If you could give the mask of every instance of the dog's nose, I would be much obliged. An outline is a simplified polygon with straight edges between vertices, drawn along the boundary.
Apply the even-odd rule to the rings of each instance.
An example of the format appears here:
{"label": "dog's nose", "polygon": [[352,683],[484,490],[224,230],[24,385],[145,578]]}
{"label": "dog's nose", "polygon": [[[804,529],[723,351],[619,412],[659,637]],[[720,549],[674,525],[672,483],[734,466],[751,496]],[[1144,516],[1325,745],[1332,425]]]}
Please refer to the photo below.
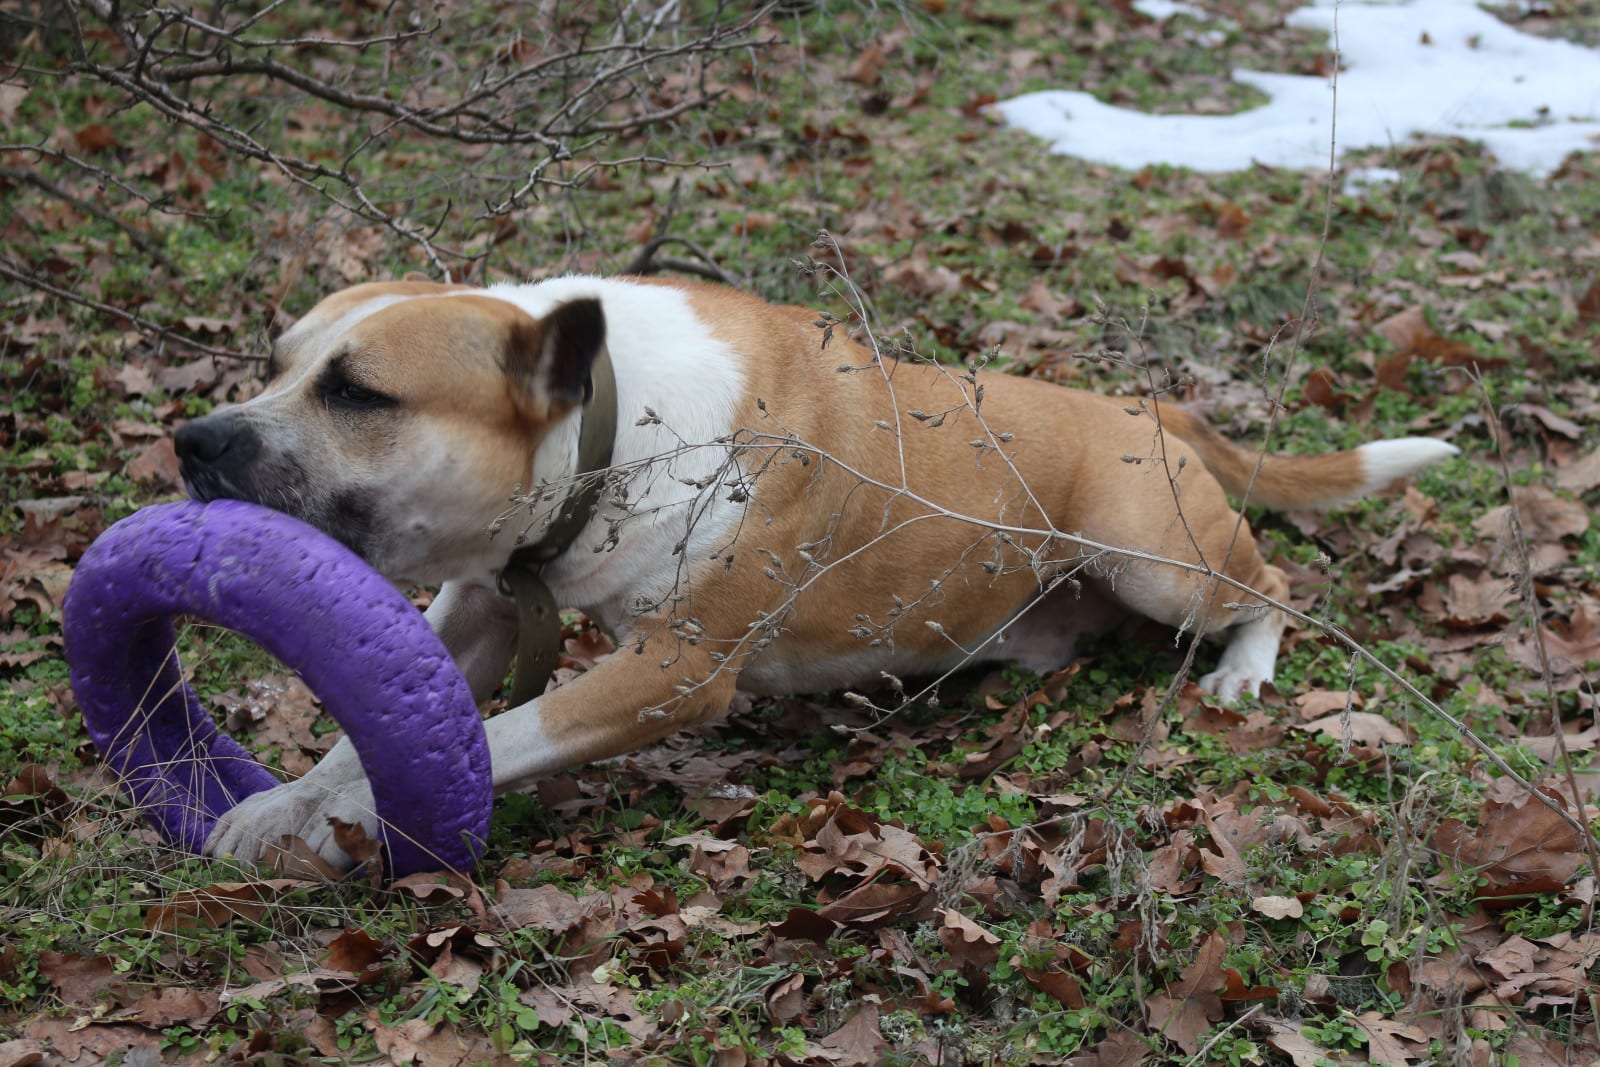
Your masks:
{"label": "dog's nose", "polygon": [[233,428],[226,419],[203,418],[188,423],[177,431],[174,438],[175,450],[182,464],[188,468],[214,465],[228,450],[234,437]]}

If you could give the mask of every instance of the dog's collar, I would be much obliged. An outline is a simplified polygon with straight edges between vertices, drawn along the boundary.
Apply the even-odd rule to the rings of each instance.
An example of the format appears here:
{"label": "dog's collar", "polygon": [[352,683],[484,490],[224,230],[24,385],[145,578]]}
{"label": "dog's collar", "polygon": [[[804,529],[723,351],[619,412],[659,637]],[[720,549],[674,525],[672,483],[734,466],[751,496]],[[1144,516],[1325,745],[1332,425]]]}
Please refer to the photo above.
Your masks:
{"label": "dog's collar", "polygon": [[514,598],[518,619],[518,643],[511,706],[519,706],[541,694],[554,670],[560,650],[562,628],[558,606],[542,575],[542,568],[567,550],[598,509],[607,471],[611,464],[618,417],[615,374],[607,349],[602,346],[591,367],[589,394],[582,408],[575,485],[540,538],[515,550],[500,575],[501,590]]}

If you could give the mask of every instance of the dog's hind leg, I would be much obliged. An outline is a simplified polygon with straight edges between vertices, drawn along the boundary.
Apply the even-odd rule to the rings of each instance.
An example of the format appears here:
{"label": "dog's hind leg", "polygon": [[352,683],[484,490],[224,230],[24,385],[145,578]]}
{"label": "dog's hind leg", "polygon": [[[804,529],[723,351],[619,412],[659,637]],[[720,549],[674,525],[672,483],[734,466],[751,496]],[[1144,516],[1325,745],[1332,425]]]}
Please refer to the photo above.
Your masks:
{"label": "dog's hind leg", "polygon": [[[1259,602],[1230,586],[1222,586],[1213,597],[1210,621],[1226,623],[1219,615],[1230,610],[1238,612],[1243,620],[1228,626],[1229,636],[1216,670],[1199,679],[1199,686],[1227,702],[1241,695],[1259,696],[1261,685],[1273,679],[1279,649],[1286,622],[1282,613]],[[1282,571],[1269,565],[1262,565],[1260,578],[1251,586],[1263,594],[1281,602],[1287,602],[1288,582]]]}
{"label": "dog's hind leg", "polygon": [[1112,597],[1103,592],[1095,582],[1063,579],[1053,587],[1041,593],[998,633],[993,644],[993,655],[983,657],[1005,660],[1041,673],[1065,666],[1074,660],[1079,639],[1104,634],[1115,628],[1127,615],[1127,611]]}

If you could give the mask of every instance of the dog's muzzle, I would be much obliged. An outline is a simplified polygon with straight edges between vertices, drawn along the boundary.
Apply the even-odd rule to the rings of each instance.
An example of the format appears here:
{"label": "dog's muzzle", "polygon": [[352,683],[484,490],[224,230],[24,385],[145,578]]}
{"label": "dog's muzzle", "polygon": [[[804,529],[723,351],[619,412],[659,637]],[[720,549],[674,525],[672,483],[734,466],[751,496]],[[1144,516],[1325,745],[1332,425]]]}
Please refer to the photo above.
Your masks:
{"label": "dog's muzzle", "polygon": [[203,502],[221,498],[250,498],[241,488],[247,469],[259,453],[259,441],[235,418],[224,415],[202,418],[188,423],[175,433],[174,443],[185,485],[191,497]]}

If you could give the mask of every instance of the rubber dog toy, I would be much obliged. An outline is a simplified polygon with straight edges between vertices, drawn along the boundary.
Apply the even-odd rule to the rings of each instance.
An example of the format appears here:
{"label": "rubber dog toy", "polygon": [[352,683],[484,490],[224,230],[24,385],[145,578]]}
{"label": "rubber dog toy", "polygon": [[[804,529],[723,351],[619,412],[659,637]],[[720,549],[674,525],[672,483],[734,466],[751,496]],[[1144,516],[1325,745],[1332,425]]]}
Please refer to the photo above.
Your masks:
{"label": "rubber dog toy", "polygon": [[108,528],[81,558],[65,598],[63,626],[72,688],[97,748],[150,821],[174,844],[199,853],[219,817],[245,797],[278,784],[276,777],[216,725],[183,677],[175,646],[173,617],[189,615],[240,632],[298,672],[352,741],[369,778],[392,875],[473,867],[487,837],[493,793],[485,730],[466,681],[415,605],[354,553],[306,523],[253,504],[223,499],[206,504],[183,502],[148,507]]}

